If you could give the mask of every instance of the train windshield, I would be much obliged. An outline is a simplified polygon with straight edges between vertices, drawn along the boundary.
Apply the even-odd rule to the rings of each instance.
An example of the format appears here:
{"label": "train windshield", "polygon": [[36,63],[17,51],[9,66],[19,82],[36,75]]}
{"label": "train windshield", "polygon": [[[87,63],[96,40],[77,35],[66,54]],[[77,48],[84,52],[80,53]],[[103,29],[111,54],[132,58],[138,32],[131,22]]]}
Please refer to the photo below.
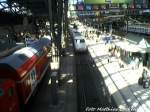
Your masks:
{"label": "train windshield", "polygon": [[82,35],[78,32],[75,32],[75,36],[80,36]]}
{"label": "train windshield", "polygon": [[85,43],[85,41],[86,40],[82,39],[81,38],[80,43]]}
{"label": "train windshield", "polygon": [[0,97],[3,96],[4,92],[3,89],[0,88]]}
{"label": "train windshield", "polygon": [[28,57],[26,55],[20,54],[18,56],[20,59],[24,61],[28,59]]}
{"label": "train windshield", "polygon": [[76,43],[80,43],[80,40],[76,39]]}

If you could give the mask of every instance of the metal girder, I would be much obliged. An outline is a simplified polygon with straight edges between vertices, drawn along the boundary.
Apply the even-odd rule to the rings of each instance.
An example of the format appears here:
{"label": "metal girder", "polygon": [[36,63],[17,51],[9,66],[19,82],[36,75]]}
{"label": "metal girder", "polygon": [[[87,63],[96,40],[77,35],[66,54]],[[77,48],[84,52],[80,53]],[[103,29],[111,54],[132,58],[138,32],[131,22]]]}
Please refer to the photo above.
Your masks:
{"label": "metal girder", "polygon": [[[2,18],[7,16],[4,16],[5,14],[8,15],[10,14],[10,18],[14,18],[12,17],[17,16],[20,14],[22,15],[19,15],[23,17],[25,15],[24,11],[25,12],[27,13],[28,11],[32,12],[34,17],[40,17],[40,15],[45,16],[43,17],[48,17],[48,0],[7,0],[5,1],[0,2],[0,13],[4,13],[4,15],[1,15]],[[52,15],[52,21],[53,19],[55,25],[55,23],[60,24],[61,24],[61,21],[58,19],[60,19],[60,15],[62,16],[61,12],[62,7],[61,7],[63,0],[51,0],[52,4],[52,6],[51,4],[53,14]],[[8,5],[3,5],[3,3],[7,4]],[[59,24],[58,26],[60,26]]]}
{"label": "metal girder", "polygon": [[[6,12],[10,12],[14,14],[24,14],[25,11],[27,14],[27,9],[19,4],[12,1],[8,1],[10,0],[1,2],[0,3],[1,8],[0,11],[5,13]],[[4,4],[5,2],[5,6]]]}
{"label": "metal girder", "polygon": [[33,13],[36,14],[41,14],[46,13],[48,16],[48,1],[46,0],[8,0],[12,3],[13,2],[19,3],[17,4],[21,4],[20,5],[25,7]]}

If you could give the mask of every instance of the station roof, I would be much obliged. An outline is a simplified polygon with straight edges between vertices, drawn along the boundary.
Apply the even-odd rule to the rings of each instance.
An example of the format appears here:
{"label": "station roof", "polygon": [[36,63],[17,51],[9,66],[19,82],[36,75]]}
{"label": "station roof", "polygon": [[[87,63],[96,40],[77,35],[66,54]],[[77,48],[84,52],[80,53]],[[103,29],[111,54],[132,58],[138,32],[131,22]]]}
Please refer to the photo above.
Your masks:
{"label": "station roof", "polygon": [[[22,21],[24,16],[33,17],[46,17],[47,19],[48,15],[48,0],[0,0],[0,25],[13,24],[20,24]],[[53,5],[55,1],[51,0],[52,2]],[[55,6],[54,4],[53,6]]]}
{"label": "station roof", "polygon": [[8,1],[13,1],[18,3],[22,6],[26,7],[27,9],[31,10],[31,12],[38,15],[41,14],[48,14],[48,0],[10,0]]}
{"label": "station roof", "polygon": [[7,11],[8,11],[10,7],[14,7],[12,8],[14,12],[17,12],[21,10],[23,12],[25,12],[25,10],[27,11],[31,11],[30,13],[34,14],[35,15],[44,14],[48,14],[48,1],[46,0],[0,0],[0,11],[4,10]]}
{"label": "station roof", "polygon": [[126,40],[116,42],[115,45],[126,51],[131,52],[135,52],[146,53],[150,53],[150,45],[148,41],[144,38],[139,37],[141,38],[139,38],[137,37],[133,39],[134,38],[130,39],[132,38],[128,36],[129,37],[123,38]]}

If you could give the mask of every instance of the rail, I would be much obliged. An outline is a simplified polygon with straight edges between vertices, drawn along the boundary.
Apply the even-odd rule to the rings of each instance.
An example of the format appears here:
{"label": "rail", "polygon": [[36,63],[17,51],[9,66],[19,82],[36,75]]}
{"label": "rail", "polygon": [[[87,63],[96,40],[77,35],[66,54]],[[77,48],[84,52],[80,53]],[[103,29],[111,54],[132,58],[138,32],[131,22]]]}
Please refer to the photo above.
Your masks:
{"label": "rail", "polygon": [[93,73],[91,66],[89,62],[90,60],[87,59],[89,58],[88,55],[90,54],[83,55],[82,53],[81,57],[83,58],[78,59],[77,62],[79,64],[76,64],[77,72],[77,80],[78,84],[77,82],[78,94],[79,96],[78,97],[79,101],[78,99],[78,111],[81,112],[85,112],[88,107],[99,107],[101,102],[100,100],[98,91],[95,89],[97,89],[95,84],[94,81],[92,73]]}

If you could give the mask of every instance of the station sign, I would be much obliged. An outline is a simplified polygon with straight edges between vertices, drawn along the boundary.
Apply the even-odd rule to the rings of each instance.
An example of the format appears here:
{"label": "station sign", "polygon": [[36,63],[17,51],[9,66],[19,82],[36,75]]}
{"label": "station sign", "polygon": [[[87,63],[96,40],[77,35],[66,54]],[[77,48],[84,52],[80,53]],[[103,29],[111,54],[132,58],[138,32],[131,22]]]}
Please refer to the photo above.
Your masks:
{"label": "station sign", "polygon": [[112,0],[105,0],[106,3],[112,3]]}
{"label": "station sign", "polygon": [[112,9],[118,9],[119,7],[119,5],[117,4],[110,4],[109,8]]}
{"label": "station sign", "polygon": [[80,16],[100,16],[100,12],[98,11],[78,11],[77,15]]}
{"label": "station sign", "polygon": [[132,2],[134,0],[84,0],[84,3],[87,4],[103,4],[116,3],[123,3],[128,4]]}

